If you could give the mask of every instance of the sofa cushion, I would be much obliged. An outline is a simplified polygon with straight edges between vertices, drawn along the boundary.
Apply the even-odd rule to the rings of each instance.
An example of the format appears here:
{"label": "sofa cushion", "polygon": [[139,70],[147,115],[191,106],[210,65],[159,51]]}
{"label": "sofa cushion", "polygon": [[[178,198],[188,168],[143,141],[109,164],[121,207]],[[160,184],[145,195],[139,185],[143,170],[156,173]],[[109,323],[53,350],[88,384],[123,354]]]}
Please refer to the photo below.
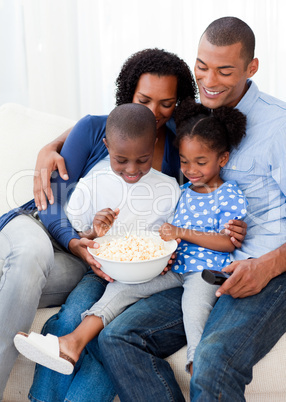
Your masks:
{"label": "sofa cushion", "polygon": [[75,122],[66,118],[52,115],[34,110],[21,105],[9,103],[5,104],[0,107],[1,154],[0,163],[0,215],[15,207],[19,206],[33,198],[33,173],[38,152],[42,146],[46,144],[55,138],[68,128],[74,125]]}

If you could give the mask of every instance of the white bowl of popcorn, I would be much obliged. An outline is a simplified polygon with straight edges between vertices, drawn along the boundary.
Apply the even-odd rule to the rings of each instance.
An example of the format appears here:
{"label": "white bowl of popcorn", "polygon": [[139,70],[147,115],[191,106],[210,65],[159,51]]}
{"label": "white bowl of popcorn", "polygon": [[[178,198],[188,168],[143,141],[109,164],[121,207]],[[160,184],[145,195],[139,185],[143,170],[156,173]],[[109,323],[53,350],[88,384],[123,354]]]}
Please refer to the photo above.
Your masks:
{"label": "white bowl of popcorn", "polygon": [[125,283],[136,284],[149,281],[161,273],[168,263],[171,256],[177,248],[177,244],[176,240],[166,241],[162,240],[158,233],[144,232],[143,234],[137,235],[133,233],[125,236],[119,235],[107,235],[93,240],[101,245],[98,249],[88,248],[88,250],[91,254],[101,265],[101,270],[115,280]]}

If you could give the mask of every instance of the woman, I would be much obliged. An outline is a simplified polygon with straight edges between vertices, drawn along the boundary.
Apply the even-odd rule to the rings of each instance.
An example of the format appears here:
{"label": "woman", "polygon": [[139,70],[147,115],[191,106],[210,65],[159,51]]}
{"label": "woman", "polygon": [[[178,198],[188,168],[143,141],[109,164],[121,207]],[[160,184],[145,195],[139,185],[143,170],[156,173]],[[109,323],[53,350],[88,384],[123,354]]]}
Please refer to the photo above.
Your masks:
{"label": "woman", "polygon": [[[98,274],[95,280],[98,284],[97,294],[93,289],[93,296],[99,298],[104,290],[105,282],[102,278],[111,279],[103,274],[87,251],[87,246],[95,244],[90,240],[81,239],[67,221],[63,207],[69,192],[74,184],[91,169],[96,162],[107,155],[102,139],[104,137],[106,116],[87,116],[78,123],[69,136],[62,150],[62,154],[67,164],[69,178],[66,182],[59,177],[52,180],[55,201],[53,205],[49,204],[47,210],[39,212],[41,221],[37,219],[37,197],[21,207],[6,214],[0,218],[1,235],[0,240],[1,277],[0,290],[0,361],[5,361],[5,365],[0,364],[0,397],[3,392],[11,370],[17,356],[12,341],[19,328],[28,331],[34,318],[42,294],[41,306],[60,305],[90,267]],[[171,176],[177,176],[179,169],[178,156],[173,157],[173,147],[174,129],[169,121],[177,104],[188,95],[195,97],[196,89],[193,77],[186,63],[175,55],[158,49],[147,49],[132,56],[124,65],[117,80],[117,88],[116,103],[136,102],[145,104],[152,109],[157,119],[158,135],[159,140],[156,149],[156,168],[160,168]]]}

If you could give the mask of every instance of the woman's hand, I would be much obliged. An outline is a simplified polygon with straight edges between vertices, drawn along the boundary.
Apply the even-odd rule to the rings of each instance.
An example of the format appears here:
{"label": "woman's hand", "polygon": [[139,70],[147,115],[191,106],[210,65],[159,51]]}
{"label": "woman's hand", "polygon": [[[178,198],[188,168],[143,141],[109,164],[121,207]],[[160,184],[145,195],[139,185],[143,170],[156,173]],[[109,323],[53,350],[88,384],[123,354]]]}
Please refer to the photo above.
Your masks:
{"label": "woman's hand", "polygon": [[37,159],[35,168],[34,179],[34,190],[33,188],[35,203],[39,211],[47,209],[47,199],[50,204],[54,204],[54,198],[50,183],[51,173],[56,170],[58,170],[60,177],[64,180],[68,180],[68,175],[63,157],[59,153],[65,141],[72,129],[71,127],[53,141],[42,148],[39,153]]}
{"label": "woman's hand", "polygon": [[69,249],[72,253],[73,254],[80,258],[84,261],[91,267],[95,274],[104,279],[110,282],[114,282],[112,281],[114,280],[107,275],[100,269],[101,267],[100,263],[94,259],[92,255],[88,252],[87,247],[94,248],[99,248],[99,244],[91,240],[86,238],[77,239],[73,238],[69,243]]}
{"label": "woman's hand", "polygon": [[224,225],[225,229],[224,233],[228,235],[229,236],[231,241],[234,245],[237,248],[241,248],[243,242],[247,232],[247,225],[244,221],[240,220],[231,220],[226,224]]}
{"label": "woman's hand", "polygon": [[54,197],[51,188],[50,178],[53,171],[58,170],[60,175],[63,180],[67,180],[68,176],[64,160],[62,156],[56,151],[51,149],[49,145],[47,145],[40,150],[37,158],[34,176],[34,197],[36,205],[39,211],[47,209],[47,203],[46,196],[50,204],[54,204]]}

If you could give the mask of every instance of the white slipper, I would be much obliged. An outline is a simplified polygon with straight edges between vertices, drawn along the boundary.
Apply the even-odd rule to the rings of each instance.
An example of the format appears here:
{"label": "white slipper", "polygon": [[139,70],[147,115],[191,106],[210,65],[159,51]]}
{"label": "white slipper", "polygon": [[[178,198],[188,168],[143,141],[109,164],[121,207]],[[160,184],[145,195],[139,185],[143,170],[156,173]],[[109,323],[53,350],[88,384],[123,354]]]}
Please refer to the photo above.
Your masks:
{"label": "white slipper", "polygon": [[28,335],[20,331],[14,338],[14,343],[18,351],[23,355],[29,359],[52,370],[56,371],[60,373],[68,375],[72,373],[74,368],[75,362],[74,360],[60,351],[58,337],[48,334],[45,336],[32,332]]}

